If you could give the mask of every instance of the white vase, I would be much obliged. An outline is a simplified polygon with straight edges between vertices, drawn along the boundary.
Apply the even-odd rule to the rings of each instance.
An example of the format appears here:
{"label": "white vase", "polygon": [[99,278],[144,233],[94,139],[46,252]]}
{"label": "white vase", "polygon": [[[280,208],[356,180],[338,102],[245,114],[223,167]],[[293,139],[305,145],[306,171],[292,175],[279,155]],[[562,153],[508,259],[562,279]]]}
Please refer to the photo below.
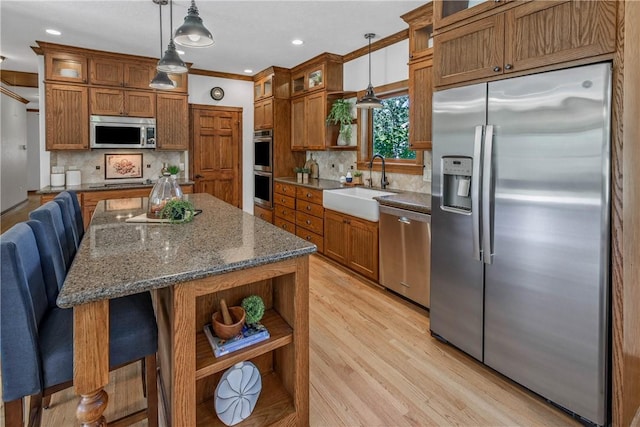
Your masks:
{"label": "white vase", "polygon": [[337,145],[340,146],[345,146],[349,145],[349,140],[345,138],[343,134],[341,133],[340,133],[337,140]]}
{"label": "white vase", "polygon": [[232,426],[242,421],[250,416],[254,409],[261,392],[262,387],[261,376],[259,370],[252,362],[245,361],[238,363],[224,373],[217,386],[215,392],[215,407],[216,413],[222,422],[228,426]]}

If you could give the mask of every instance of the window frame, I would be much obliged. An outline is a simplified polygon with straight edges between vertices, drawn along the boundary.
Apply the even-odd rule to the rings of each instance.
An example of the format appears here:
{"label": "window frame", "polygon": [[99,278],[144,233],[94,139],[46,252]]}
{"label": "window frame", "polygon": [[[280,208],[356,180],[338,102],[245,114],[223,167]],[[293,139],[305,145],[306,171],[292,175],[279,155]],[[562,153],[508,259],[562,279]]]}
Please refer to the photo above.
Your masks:
{"label": "window frame", "polygon": [[[372,125],[373,115],[369,109],[358,109],[358,123],[357,136],[358,140],[357,161],[357,166],[359,170],[364,171],[369,169],[369,162],[373,154],[373,138]],[[412,150],[416,152],[416,159],[390,159],[385,158],[385,171],[389,173],[398,173],[414,175],[422,175],[424,168],[424,154],[422,150]],[[380,86],[373,88],[376,95],[381,98],[387,98],[399,95],[408,94],[408,80],[405,80]],[[381,162],[374,162],[372,169],[374,171],[381,171]],[[358,100],[365,94],[364,90],[357,93]]]}

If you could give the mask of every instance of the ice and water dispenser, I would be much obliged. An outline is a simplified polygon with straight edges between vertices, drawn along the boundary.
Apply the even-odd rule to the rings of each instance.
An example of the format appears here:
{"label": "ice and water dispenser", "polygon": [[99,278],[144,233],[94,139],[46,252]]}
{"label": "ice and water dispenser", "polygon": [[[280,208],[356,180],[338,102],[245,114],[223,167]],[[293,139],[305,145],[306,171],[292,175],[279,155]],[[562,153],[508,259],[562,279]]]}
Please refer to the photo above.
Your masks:
{"label": "ice and water dispenser", "polygon": [[442,209],[449,211],[460,213],[470,213],[472,208],[471,201],[472,157],[457,157],[447,156],[442,158]]}

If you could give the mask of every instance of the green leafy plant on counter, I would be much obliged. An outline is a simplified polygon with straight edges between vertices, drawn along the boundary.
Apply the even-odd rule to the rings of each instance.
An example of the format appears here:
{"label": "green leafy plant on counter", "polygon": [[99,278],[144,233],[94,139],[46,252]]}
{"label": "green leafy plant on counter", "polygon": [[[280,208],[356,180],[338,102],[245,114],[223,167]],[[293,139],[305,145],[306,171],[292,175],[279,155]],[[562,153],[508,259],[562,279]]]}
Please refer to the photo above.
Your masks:
{"label": "green leafy plant on counter", "polygon": [[359,171],[354,171],[352,175],[354,176],[352,177],[359,177],[363,176],[363,172]]}
{"label": "green leafy plant on counter", "polygon": [[174,165],[171,165],[167,167],[167,171],[172,175],[177,175],[180,173],[180,169],[178,166]]}
{"label": "green leafy plant on counter", "polygon": [[326,121],[327,124],[339,124],[340,128],[339,132],[347,142],[350,140],[352,135],[352,117],[351,113],[353,104],[349,101],[344,99],[339,99],[334,101]]}
{"label": "green leafy plant on counter", "polygon": [[265,306],[263,301],[261,297],[257,295],[252,295],[243,299],[241,303],[242,308],[245,310],[246,316],[246,323],[250,325],[257,323],[261,320],[264,315],[265,310]]}
{"label": "green leafy plant on counter", "polygon": [[304,174],[308,174],[310,173],[310,169],[308,168],[301,168],[301,172]]}
{"label": "green leafy plant on counter", "polygon": [[301,173],[303,172],[303,168],[299,167],[295,167],[294,170],[295,173],[298,174],[296,173]]}
{"label": "green leafy plant on counter", "polygon": [[175,199],[167,202],[160,213],[160,219],[169,219],[169,223],[185,223],[193,220],[195,213],[194,205],[188,200]]}

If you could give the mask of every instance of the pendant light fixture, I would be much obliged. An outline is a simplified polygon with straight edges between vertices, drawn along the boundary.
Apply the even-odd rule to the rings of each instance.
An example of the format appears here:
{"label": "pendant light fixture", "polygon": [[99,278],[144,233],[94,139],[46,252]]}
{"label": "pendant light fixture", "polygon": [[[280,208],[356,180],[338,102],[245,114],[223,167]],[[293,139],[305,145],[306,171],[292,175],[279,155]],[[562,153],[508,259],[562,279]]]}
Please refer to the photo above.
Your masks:
{"label": "pendant light fixture", "polygon": [[381,108],[382,106],[381,100],[377,97],[375,95],[371,82],[371,39],[375,37],[375,33],[367,33],[364,37],[369,40],[369,47],[368,51],[369,61],[369,83],[364,96],[356,102],[356,107],[365,109],[377,108]]}
{"label": "pendant light fixture", "polygon": [[[175,88],[175,83],[168,77],[167,73],[162,71],[158,71],[156,75],[150,83],[149,86],[155,89],[161,89],[166,90]],[[163,45],[162,38],[162,6],[167,4],[167,0],[151,0],[155,3],[159,5],[160,27],[160,54],[162,57],[162,49]]]}
{"label": "pendant light fixture", "polygon": [[[157,66],[157,71],[163,71],[167,73],[177,73],[175,74],[187,73],[188,69],[185,63],[181,59],[177,53],[173,38],[172,36],[164,55],[159,62]],[[172,7],[173,1],[169,0],[170,8],[170,22],[171,32],[173,31],[172,18]]]}
{"label": "pendant light fixture", "polygon": [[191,4],[188,10],[188,14],[184,19],[184,23],[176,30],[174,38],[175,42],[182,46],[199,48],[204,47],[208,47],[214,44],[214,40],[212,34],[203,24],[202,20],[199,15],[198,9],[195,3],[195,0],[191,0]]}

